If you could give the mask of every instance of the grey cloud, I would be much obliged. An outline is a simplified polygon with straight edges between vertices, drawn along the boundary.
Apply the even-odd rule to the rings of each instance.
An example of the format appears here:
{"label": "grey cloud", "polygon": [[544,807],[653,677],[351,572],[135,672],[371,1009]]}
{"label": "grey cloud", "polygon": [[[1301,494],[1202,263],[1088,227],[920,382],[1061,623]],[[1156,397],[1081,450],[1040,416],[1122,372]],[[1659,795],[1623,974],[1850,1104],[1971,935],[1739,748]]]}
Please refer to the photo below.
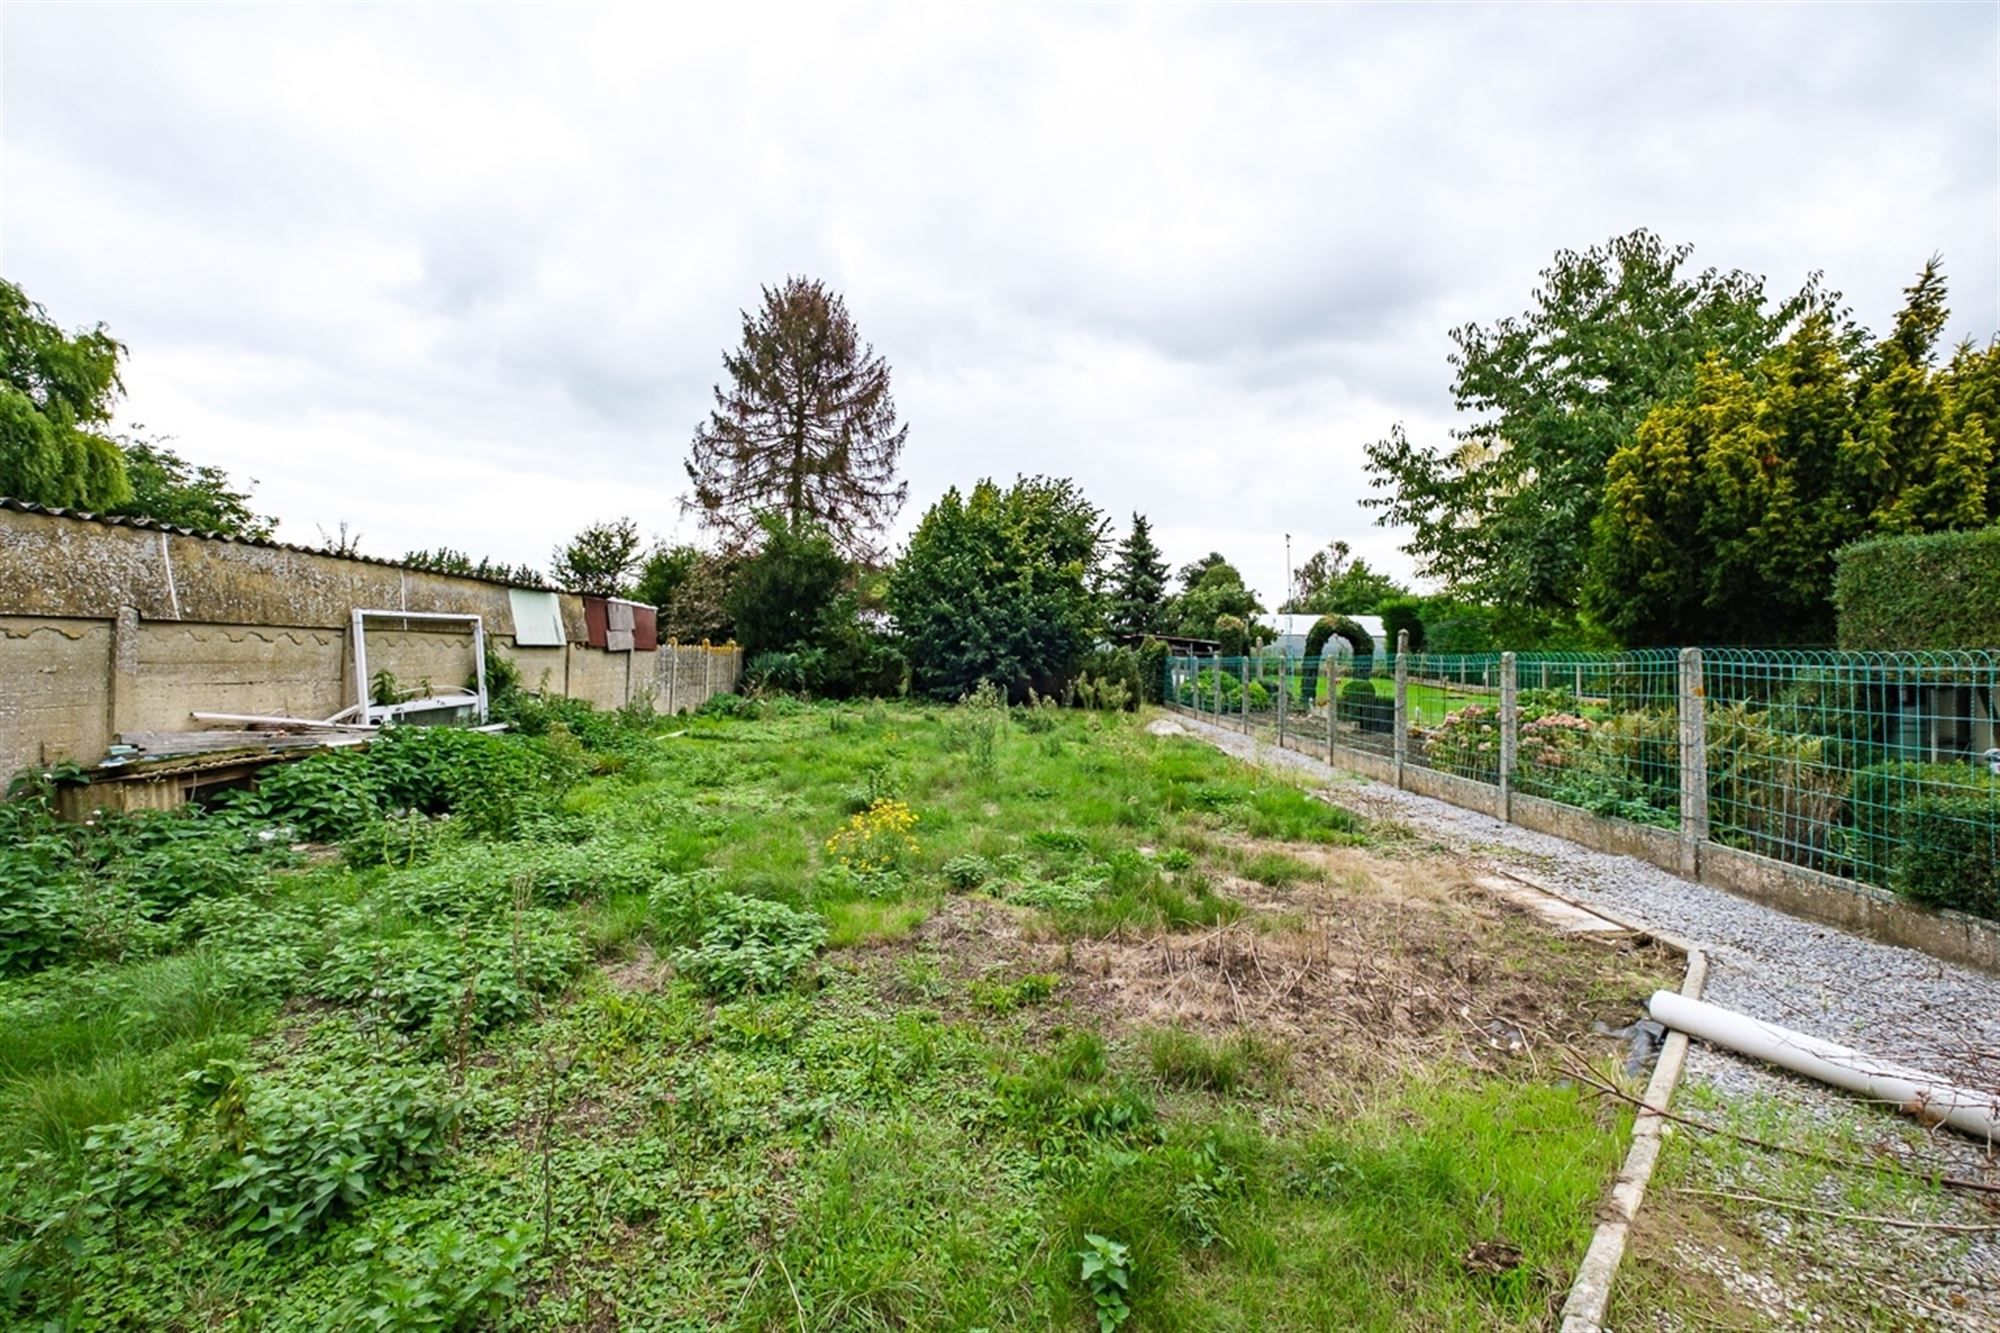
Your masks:
{"label": "grey cloud", "polygon": [[70,324],[106,320],[134,349],[132,416],[179,435],[188,451],[264,479],[263,496],[308,539],[350,441],[426,469],[489,468],[478,507],[342,494],[343,513],[388,548],[488,541],[499,558],[540,560],[561,531],[624,506],[666,530],[682,452],[759,284],[809,272],[843,289],[866,337],[890,360],[911,430],[909,523],[945,484],[1024,471],[1073,472],[1112,513],[1147,510],[1188,560],[1227,536],[1266,595],[1280,591],[1284,529],[1300,551],[1337,535],[1397,570],[1408,566],[1362,510],[1361,446],[1399,419],[1426,436],[1449,428],[1448,327],[1519,311],[1550,254],[1644,224],[1697,245],[1697,262],[1764,272],[1781,291],[1819,268],[1879,327],[1922,258],[1943,248],[1954,285],[1954,333],[2000,328],[1992,7],[1660,7],[651,10],[589,7],[101,8],[6,9],[4,270]]}

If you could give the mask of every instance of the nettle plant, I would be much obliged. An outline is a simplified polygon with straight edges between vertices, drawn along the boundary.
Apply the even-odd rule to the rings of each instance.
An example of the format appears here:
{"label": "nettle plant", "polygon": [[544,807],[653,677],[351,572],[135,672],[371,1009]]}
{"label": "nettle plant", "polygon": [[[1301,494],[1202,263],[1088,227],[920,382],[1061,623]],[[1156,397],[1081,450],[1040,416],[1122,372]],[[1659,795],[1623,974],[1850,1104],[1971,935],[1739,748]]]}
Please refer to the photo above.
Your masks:
{"label": "nettle plant", "polygon": [[779,990],[791,984],[810,963],[826,936],[823,918],[777,902],[725,893],[717,896],[696,944],[677,951],[674,960],[677,969],[707,993],[718,996]]}
{"label": "nettle plant", "polygon": [[1129,1319],[1131,1312],[1129,1304],[1130,1272],[1128,1246],[1091,1232],[1084,1237],[1088,1249],[1077,1252],[1081,1280],[1092,1297],[1100,1333],[1112,1333]]}

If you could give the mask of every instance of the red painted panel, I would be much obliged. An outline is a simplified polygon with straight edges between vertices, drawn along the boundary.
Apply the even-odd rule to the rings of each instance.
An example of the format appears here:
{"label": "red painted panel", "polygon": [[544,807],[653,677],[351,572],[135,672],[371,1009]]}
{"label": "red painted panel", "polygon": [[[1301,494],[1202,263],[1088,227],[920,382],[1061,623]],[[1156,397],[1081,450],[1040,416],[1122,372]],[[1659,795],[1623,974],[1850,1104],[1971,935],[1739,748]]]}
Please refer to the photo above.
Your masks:
{"label": "red painted panel", "polygon": [[589,646],[601,649],[606,648],[608,635],[608,607],[605,598],[586,595],[582,598],[586,628],[586,641]]}
{"label": "red painted panel", "polygon": [[637,651],[650,652],[658,650],[657,613],[655,608],[647,606],[634,606],[633,611],[634,622],[633,627],[634,646]]}

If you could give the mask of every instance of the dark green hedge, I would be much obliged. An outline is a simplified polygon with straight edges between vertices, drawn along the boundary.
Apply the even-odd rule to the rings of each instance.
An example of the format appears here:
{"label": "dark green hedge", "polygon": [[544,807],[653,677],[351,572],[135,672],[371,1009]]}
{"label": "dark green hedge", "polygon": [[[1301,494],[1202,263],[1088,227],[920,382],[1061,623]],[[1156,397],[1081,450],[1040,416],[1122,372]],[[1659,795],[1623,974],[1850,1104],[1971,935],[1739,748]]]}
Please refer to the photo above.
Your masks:
{"label": "dark green hedge", "polygon": [[1388,733],[1394,731],[1394,701],[1379,696],[1370,682],[1365,679],[1348,679],[1343,682],[1339,691],[1337,709],[1339,719],[1355,723],[1361,731],[1373,733]]}
{"label": "dark green hedge", "polygon": [[2000,919],[2000,779],[1976,764],[1900,761],[1865,767],[1854,774],[1846,802],[1856,839],[1857,876],[1886,886],[1915,901]]}
{"label": "dark green hedge", "polygon": [[2000,525],[1974,531],[1875,539],[1850,545],[1837,553],[1834,592],[1840,647],[1861,650],[1902,650],[2000,647]]}

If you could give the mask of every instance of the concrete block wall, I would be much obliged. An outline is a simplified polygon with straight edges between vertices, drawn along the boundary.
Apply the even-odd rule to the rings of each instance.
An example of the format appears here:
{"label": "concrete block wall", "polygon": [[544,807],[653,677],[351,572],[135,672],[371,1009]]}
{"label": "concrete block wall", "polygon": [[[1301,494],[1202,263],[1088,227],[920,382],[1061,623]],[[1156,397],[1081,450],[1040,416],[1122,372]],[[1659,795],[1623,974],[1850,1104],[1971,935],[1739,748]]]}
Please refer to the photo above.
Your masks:
{"label": "concrete block wall", "polygon": [[741,674],[744,659],[742,649],[734,645],[712,646],[708,644],[684,645],[671,641],[662,644],[656,656],[656,671],[652,686],[658,711],[678,714],[696,710],[713,695],[734,692]]}
{"label": "concrete block wall", "polygon": [[[479,614],[492,646],[519,666],[523,685],[614,708],[650,694],[657,709],[667,712],[670,689],[682,711],[736,685],[742,656],[733,646],[611,652],[587,646],[582,598],[559,593],[565,645],[518,646],[507,586],[290,547],[198,537],[155,527],[85,518],[0,501],[0,778],[25,766],[68,760],[92,764],[123,732],[195,730],[194,711],[324,718],[353,703],[367,683],[354,681],[350,615],[355,608]],[[368,671],[390,671],[405,689],[427,680],[440,692],[460,687],[472,674],[474,662],[470,630],[387,618],[369,622]]]}

